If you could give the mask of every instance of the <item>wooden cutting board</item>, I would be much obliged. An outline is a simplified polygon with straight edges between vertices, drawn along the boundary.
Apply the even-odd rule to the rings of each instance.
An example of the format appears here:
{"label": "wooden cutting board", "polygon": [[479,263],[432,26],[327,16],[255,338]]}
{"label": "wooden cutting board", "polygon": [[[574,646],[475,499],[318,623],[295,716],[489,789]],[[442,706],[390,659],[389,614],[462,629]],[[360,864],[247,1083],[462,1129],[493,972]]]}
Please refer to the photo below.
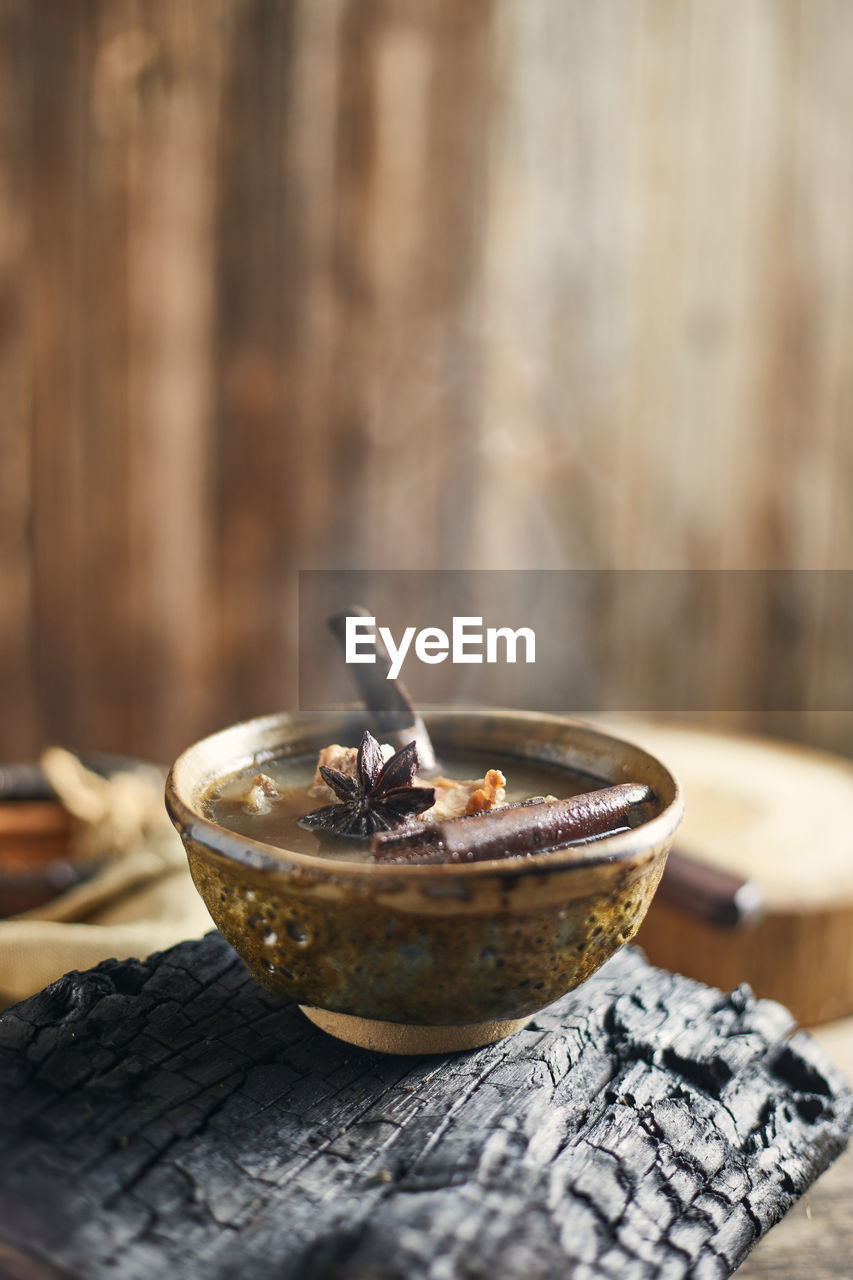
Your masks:
{"label": "wooden cutting board", "polygon": [[656,898],[637,939],[653,963],[727,990],[746,981],[758,995],[780,1000],[807,1026],[853,1014],[853,762],[794,743],[666,725],[650,721],[606,717],[607,730],[637,741],[657,755],[680,779],[686,798],[686,817],[675,844],[696,859],[758,882],[766,899],[766,913],[758,923],[737,930],[711,925]]}

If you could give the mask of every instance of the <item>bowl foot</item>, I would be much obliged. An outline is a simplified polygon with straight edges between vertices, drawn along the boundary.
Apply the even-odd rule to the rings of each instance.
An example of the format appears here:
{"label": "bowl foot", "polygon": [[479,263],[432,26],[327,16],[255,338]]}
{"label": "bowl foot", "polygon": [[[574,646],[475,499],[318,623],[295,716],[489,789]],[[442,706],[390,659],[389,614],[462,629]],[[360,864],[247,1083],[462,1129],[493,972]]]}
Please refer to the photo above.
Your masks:
{"label": "bowl foot", "polygon": [[391,1054],[414,1055],[444,1053],[475,1049],[495,1042],[515,1033],[524,1027],[533,1015],[518,1019],[443,1026],[403,1024],[363,1018],[301,1005],[301,1010],[313,1023],[332,1036],[362,1048]]}

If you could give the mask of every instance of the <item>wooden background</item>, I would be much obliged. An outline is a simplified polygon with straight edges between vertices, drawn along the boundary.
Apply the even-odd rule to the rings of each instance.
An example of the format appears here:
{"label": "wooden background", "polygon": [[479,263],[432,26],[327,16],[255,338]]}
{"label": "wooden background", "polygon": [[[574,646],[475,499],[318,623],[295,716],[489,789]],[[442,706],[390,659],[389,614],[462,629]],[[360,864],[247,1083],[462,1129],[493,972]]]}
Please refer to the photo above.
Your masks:
{"label": "wooden background", "polygon": [[[848,0],[637,0],[0,0],[0,757],[28,757],[48,740],[168,758],[205,729],[293,702],[296,572],[305,567],[853,567],[853,145],[853,9]],[[851,718],[825,715],[781,727],[853,751]],[[836,653],[838,680],[849,680],[849,653]]]}

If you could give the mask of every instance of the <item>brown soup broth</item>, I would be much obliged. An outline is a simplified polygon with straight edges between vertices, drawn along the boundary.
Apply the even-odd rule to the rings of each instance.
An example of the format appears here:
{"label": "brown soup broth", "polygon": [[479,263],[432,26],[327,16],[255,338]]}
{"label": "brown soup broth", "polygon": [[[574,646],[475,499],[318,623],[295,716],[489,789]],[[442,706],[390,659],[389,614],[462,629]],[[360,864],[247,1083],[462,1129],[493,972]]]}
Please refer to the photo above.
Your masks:
{"label": "brown soup broth", "polygon": [[[204,810],[207,817],[219,825],[244,836],[285,850],[342,861],[365,861],[370,859],[370,842],[317,834],[300,826],[299,819],[312,810],[330,802],[308,794],[316,766],[317,754],[312,753],[254,764],[215,783],[205,798]],[[447,752],[439,761],[439,773],[454,779],[474,779],[483,777],[488,768],[500,769],[507,779],[506,801],[516,801],[539,795],[552,795],[560,799],[607,786],[602,779],[565,767],[499,753]],[[248,812],[243,804],[253,779],[261,771],[275,782],[280,797],[266,813]]]}

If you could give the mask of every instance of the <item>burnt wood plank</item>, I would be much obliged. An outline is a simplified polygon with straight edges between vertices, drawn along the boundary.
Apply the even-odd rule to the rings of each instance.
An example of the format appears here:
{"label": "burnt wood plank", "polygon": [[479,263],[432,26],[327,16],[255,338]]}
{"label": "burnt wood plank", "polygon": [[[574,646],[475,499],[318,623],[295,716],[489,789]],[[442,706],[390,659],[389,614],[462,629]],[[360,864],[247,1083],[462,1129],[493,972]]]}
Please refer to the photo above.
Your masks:
{"label": "burnt wood plank", "polygon": [[725,1277],[842,1149],[851,1127],[851,1097],[840,1076],[781,1006],[756,999],[744,987],[728,995],[650,967],[638,951],[626,948],[584,986],[533,1019],[525,1031],[500,1044],[468,1054],[414,1059],[376,1055],[335,1042],[256,986],[218,934],[141,961],[107,962],[84,974],[72,974],[0,1016],[0,1242],[21,1273],[132,1279],[165,1273],[177,1280],[196,1276],[317,1277],[526,1277],[572,1274],[574,1280]]}

